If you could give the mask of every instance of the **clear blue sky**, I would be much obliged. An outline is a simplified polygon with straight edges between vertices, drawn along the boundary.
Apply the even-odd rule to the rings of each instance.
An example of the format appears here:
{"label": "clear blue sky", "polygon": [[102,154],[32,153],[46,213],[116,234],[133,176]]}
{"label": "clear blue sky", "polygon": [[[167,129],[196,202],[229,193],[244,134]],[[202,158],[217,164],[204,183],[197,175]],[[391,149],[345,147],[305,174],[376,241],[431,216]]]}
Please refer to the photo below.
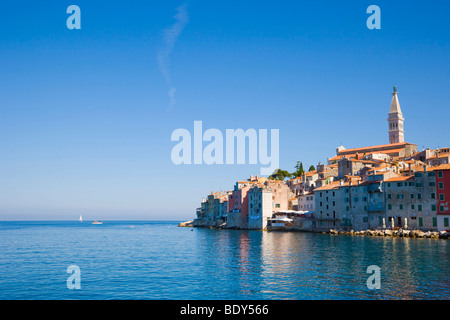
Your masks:
{"label": "clear blue sky", "polygon": [[[449,3],[445,1],[214,1],[35,1],[5,0],[0,10],[0,219],[77,219],[80,213],[87,219],[192,219],[202,198],[211,191],[231,189],[235,181],[259,173],[260,165],[174,165],[170,160],[172,130],[186,128],[192,132],[194,120],[202,120],[204,128],[280,129],[280,167],[291,171],[298,160],[309,166],[334,155],[336,147],[342,144],[347,148],[388,143],[387,120],[393,84],[398,86],[400,104],[405,118],[405,141],[432,148],[450,146],[450,44]],[[171,84],[167,83],[157,56],[167,45],[164,31],[177,24],[176,9],[184,4],[188,18],[175,38],[166,65]],[[68,30],[66,8],[73,3],[81,8],[81,30]],[[368,30],[366,8],[373,3],[381,8],[381,30]],[[176,88],[175,104],[168,110],[170,85]]]}

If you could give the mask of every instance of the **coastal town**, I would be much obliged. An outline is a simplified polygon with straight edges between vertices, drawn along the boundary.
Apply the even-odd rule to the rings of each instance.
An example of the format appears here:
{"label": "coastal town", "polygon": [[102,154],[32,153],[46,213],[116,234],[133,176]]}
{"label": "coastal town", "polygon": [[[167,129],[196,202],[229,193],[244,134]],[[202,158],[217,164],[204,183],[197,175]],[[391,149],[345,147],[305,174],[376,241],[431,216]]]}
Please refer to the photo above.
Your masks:
{"label": "coastal town", "polygon": [[404,118],[401,110],[396,87],[394,87],[388,118],[389,143],[380,145],[347,149],[342,145],[336,148],[335,154],[322,163],[310,167],[308,171],[297,170],[297,174],[278,177],[276,173],[268,177],[250,176],[247,180],[236,181],[233,190],[213,192],[203,199],[196,213],[196,219],[179,225],[182,226],[258,230],[288,230],[353,234],[390,235],[434,237],[446,238],[450,230],[450,147],[434,149],[426,148],[419,151],[417,145],[404,141]]}

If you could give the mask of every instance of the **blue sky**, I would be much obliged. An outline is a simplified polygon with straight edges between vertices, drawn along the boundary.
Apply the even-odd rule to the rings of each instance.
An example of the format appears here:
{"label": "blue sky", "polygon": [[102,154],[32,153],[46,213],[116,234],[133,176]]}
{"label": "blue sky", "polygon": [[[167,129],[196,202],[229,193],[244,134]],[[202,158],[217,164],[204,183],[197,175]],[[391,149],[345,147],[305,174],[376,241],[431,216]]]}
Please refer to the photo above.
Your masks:
{"label": "blue sky", "polygon": [[[80,213],[87,219],[188,219],[193,217],[202,197],[212,191],[231,189],[235,181],[259,173],[260,165],[174,165],[169,156],[175,143],[170,141],[171,132],[179,127],[193,131],[194,120],[202,120],[204,129],[280,129],[280,167],[292,171],[297,160],[309,166],[334,155],[336,147],[341,144],[348,148],[388,143],[387,120],[393,84],[398,86],[400,104],[405,118],[405,140],[423,147],[449,146],[450,64],[450,28],[448,22],[449,3],[441,1],[340,1],[265,1],[261,3],[236,1],[40,1],[2,1],[0,13],[0,220],[23,219],[77,219]],[[157,57],[166,46],[165,32],[177,22],[174,16],[183,4],[188,18],[173,43],[166,65],[171,84],[166,81]],[[68,30],[66,8],[73,3],[81,8],[81,30]],[[373,3],[381,8],[381,30],[368,30],[366,8]],[[174,104],[170,109],[168,92],[172,85],[176,88]]]}

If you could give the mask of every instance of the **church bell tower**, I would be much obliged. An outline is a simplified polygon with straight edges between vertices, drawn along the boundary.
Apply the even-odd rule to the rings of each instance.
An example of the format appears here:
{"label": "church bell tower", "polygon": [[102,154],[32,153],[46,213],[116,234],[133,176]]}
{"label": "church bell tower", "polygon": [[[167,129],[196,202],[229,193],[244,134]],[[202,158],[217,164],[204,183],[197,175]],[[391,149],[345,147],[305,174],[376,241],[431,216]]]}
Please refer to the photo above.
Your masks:
{"label": "church bell tower", "polygon": [[401,111],[399,101],[397,95],[397,88],[395,85],[388,119],[389,127],[389,144],[404,142],[404,129],[403,124],[404,120],[403,115]]}

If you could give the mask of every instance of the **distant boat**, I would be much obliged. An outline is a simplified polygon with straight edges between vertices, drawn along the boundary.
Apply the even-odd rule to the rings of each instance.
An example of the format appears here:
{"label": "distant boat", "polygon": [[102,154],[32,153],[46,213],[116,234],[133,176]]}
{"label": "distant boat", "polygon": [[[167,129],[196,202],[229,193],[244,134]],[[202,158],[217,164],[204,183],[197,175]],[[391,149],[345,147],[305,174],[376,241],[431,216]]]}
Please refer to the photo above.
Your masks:
{"label": "distant boat", "polygon": [[82,216],[80,214],[79,222],[83,222]]}
{"label": "distant boat", "polygon": [[101,221],[96,221],[92,222],[92,224],[103,224],[103,222]]}

